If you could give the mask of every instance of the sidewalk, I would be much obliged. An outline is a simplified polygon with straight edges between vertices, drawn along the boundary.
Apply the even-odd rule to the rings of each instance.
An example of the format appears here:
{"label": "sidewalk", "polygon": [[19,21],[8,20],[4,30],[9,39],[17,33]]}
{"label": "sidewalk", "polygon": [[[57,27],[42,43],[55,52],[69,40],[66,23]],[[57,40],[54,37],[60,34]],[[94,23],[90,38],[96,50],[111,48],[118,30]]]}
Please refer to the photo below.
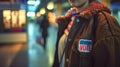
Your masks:
{"label": "sidewalk", "polygon": [[57,34],[57,30],[55,26],[53,25],[52,27],[52,24],[48,30],[49,34],[47,41],[46,50],[44,50],[42,46],[36,42],[36,38],[38,35],[42,35],[38,32],[38,25],[33,22],[31,23],[29,23],[28,28],[28,42],[26,43],[12,43],[4,44],[0,44],[0,67],[52,67],[54,57],[55,47],[56,40]]}
{"label": "sidewalk", "polygon": [[51,67],[53,62],[54,53],[55,49],[56,35],[57,37],[56,33],[57,35],[57,28],[56,30],[54,26],[50,26],[50,28],[48,30],[49,35],[47,41],[46,50],[44,50],[42,46],[36,42],[36,37],[41,35],[42,34],[38,31],[39,27],[37,24],[33,23],[29,23],[29,29],[28,27],[29,31],[28,29],[29,33],[28,35],[29,37],[29,42],[28,40],[29,44],[28,42],[29,46],[28,52],[29,54],[29,67]]}
{"label": "sidewalk", "polygon": [[28,51],[27,53],[27,46],[28,48],[27,44],[19,43],[15,43],[11,44],[0,44],[1,45],[0,48],[0,67],[28,67],[28,53],[27,55]]}

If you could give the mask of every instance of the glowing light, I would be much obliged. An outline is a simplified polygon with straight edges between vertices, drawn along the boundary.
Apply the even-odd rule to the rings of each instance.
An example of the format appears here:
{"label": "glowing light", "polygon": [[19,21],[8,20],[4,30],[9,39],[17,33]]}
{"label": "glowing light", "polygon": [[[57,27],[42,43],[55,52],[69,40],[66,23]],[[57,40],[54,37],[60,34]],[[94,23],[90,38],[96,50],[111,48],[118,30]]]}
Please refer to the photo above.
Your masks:
{"label": "glowing light", "polygon": [[[118,11],[118,19],[120,19],[120,11]],[[119,22],[120,25],[120,20],[118,20]]]}
{"label": "glowing light", "polygon": [[33,4],[37,5],[40,4],[40,1],[27,1],[27,4]]}
{"label": "glowing light", "polygon": [[51,10],[54,9],[54,3],[53,2],[49,2],[47,6],[47,9]]}
{"label": "glowing light", "polygon": [[35,16],[35,12],[27,12],[27,16],[30,17],[34,17]]}
{"label": "glowing light", "polygon": [[118,11],[118,16],[120,19],[120,11]]}
{"label": "glowing light", "polygon": [[46,13],[45,8],[41,8],[40,13],[41,14],[45,14]]}
{"label": "glowing light", "polygon": [[41,16],[40,12],[37,12],[36,15],[37,17]]}

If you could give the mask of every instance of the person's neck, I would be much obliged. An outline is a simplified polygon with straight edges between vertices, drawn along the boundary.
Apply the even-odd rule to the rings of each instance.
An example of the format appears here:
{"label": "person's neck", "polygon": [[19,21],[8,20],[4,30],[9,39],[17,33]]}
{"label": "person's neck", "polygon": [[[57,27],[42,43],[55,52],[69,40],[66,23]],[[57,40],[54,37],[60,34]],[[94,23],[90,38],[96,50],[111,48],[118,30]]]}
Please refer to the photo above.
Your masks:
{"label": "person's neck", "polygon": [[84,3],[78,7],[76,7],[80,13],[87,5],[88,7],[89,1],[88,1]]}

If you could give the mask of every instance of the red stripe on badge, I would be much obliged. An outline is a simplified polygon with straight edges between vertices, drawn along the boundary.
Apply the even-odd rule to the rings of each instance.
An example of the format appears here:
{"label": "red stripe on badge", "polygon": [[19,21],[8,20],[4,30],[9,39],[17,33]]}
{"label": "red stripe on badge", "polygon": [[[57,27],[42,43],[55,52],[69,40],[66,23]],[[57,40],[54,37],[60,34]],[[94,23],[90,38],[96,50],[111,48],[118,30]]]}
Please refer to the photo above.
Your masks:
{"label": "red stripe on badge", "polygon": [[90,52],[92,49],[92,40],[84,39],[80,39],[79,41],[78,48],[79,52]]}

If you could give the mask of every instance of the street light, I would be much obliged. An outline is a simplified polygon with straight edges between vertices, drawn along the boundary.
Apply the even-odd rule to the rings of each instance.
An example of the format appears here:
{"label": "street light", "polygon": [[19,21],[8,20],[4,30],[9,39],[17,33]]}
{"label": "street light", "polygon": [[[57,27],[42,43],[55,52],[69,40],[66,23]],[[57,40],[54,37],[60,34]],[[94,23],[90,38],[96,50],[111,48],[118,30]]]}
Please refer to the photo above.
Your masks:
{"label": "street light", "polygon": [[46,12],[45,8],[41,8],[40,10],[40,14],[45,14]]}
{"label": "street light", "polygon": [[54,9],[54,3],[53,2],[49,2],[47,6],[47,9],[51,10]]}

